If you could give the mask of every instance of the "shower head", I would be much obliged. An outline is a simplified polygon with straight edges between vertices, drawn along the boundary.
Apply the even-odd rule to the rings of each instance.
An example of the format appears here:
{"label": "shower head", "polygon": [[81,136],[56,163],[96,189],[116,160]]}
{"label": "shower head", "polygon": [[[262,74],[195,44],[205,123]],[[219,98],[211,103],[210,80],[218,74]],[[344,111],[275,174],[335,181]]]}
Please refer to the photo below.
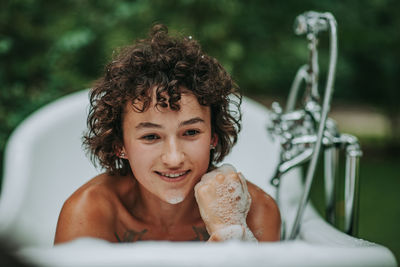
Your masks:
{"label": "shower head", "polygon": [[329,16],[329,13],[322,13],[311,11],[303,13],[296,18],[294,26],[294,30],[297,35],[307,34],[311,33],[317,35],[320,31],[324,31],[328,30],[329,26],[327,20]]}

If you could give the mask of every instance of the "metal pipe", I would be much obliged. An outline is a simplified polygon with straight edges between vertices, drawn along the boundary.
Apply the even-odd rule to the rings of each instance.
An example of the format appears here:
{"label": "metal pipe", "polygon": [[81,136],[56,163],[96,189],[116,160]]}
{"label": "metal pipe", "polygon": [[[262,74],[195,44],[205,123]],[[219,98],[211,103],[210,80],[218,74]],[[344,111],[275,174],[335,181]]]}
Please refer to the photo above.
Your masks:
{"label": "metal pipe", "polygon": [[[280,162],[271,182],[277,188],[277,201],[279,206],[280,186],[281,175],[290,169],[309,161],[305,179],[303,193],[300,200],[296,216],[288,239],[295,239],[299,231],[304,211],[307,205],[321,150],[324,149],[326,219],[333,225],[337,225],[338,216],[336,216],[337,187],[339,182],[336,178],[338,161],[339,149],[346,148],[346,167],[344,191],[345,210],[344,223],[344,231],[349,234],[355,235],[357,231],[358,215],[358,185],[359,173],[358,166],[361,153],[357,138],[351,135],[339,133],[335,122],[327,117],[333,92],[337,55],[337,43],[336,22],[333,16],[329,13],[306,12],[296,18],[297,27],[295,30],[297,34],[307,34],[310,55],[308,64],[301,67],[297,73],[291,87],[285,113],[277,103],[273,103],[271,117],[273,125],[268,126],[268,130],[279,138],[282,147]],[[319,104],[318,83],[318,76],[317,33],[329,28],[330,38],[330,58],[327,78],[322,106]],[[294,111],[300,86],[303,80],[306,84],[306,88],[304,100],[304,109]],[[285,227],[282,232],[282,239],[289,233]]]}
{"label": "metal pipe", "polygon": [[336,65],[337,55],[337,42],[336,25],[336,21],[333,16],[329,13],[324,13],[323,16],[329,23],[330,37],[330,61],[328,71],[328,76],[324,96],[321,119],[319,123],[317,134],[317,141],[314,147],[314,151],[307,171],[304,190],[300,202],[293,227],[289,239],[292,240],[297,237],[300,226],[300,222],[302,218],[304,211],[309,199],[309,196],[320,152],[325,125],[328,113],[330,109],[330,102],[332,97]]}
{"label": "metal pipe", "polygon": [[278,168],[279,172],[283,174],[284,173],[288,171],[292,168],[298,166],[303,163],[310,159],[311,155],[312,157],[313,150],[310,148],[308,148],[301,153],[295,157],[289,160],[282,163]]}
{"label": "metal pipe", "polygon": [[350,235],[357,236],[358,232],[358,222],[359,188],[359,159],[362,153],[358,145],[349,145],[346,150],[346,158],[345,181],[345,193],[344,197],[345,203],[344,232]]}
{"label": "metal pipe", "polygon": [[335,210],[336,212],[336,174],[338,163],[338,148],[332,146],[324,150],[324,174],[325,172],[324,178],[325,200],[325,216],[327,221],[333,225],[335,225],[336,221]]}
{"label": "metal pipe", "polygon": [[317,48],[318,40],[316,34],[317,33],[310,33],[306,36],[309,40],[310,59],[309,68],[308,72],[310,77],[310,81],[308,84],[307,92],[306,96],[310,97],[310,99],[305,99],[305,101],[312,101],[310,100],[318,101],[320,97],[319,98],[318,87],[319,68],[318,63],[318,52]]}
{"label": "metal pipe", "polygon": [[309,77],[307,70],[310,68],[307,64],[301,67],[296,74],[295,78],[292,83],[290,91],[286,105],[286,112],[290,112],[294,110],[300,86],[302,81],[305,80],[306,82],[310,80]]}

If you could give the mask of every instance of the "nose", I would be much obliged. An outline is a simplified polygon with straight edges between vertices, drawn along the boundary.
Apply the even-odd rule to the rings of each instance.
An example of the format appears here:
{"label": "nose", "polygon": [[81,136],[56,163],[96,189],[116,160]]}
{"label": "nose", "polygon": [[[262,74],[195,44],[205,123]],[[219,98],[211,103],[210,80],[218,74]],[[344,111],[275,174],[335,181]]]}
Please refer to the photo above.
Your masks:
{"label": "nose", "polygon": [[161,158],[163,163],[169,168],[177,168],[181,166],[183,164],[184,160],[184,153],[179,143],[174,139],[172,138],[166,142],[163,151]]}

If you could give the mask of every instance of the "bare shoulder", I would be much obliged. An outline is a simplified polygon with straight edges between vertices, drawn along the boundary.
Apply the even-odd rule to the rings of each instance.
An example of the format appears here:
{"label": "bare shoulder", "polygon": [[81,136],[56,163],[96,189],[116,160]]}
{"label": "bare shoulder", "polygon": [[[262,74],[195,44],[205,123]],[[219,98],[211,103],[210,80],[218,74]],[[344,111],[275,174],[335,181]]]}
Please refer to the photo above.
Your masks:
{"label": "bare shoulder", "polygon": [[262,189],[248,181],[247,182],[248,190],[251,196],[252,200],[250,208],[247,218],[247,223],[249,227],[252,231],[256,238],[260,241],[280,241],[280,235],[281,219],[279,209],[274,199],[264,191]]}
{"label": "bare shoulder", "polygon": [[115,222],[114,221],[116,211],[115,204],[115,194],[107,183],[109,179],[108,180],[107,174],[103,174],[94,178],[74,192],[65,202],[60,213],[58,221],[54,243],[56,244],[69,241],[81,237],[91,237],[100,238],[111,241],[115,238],[112,234],[113,232]]}

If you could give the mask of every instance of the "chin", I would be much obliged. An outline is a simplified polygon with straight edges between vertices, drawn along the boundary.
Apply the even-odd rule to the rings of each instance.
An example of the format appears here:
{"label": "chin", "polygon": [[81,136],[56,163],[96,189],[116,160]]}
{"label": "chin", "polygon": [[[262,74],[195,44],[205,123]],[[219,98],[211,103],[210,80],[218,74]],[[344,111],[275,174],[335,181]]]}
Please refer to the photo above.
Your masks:
{"label": "chin", "polygon": [[178,203],[184,202],[182,201],[186,198],[183,196],[171,196],[173,197],[168,197],[166,200],[167,203],[175,205],[176,204],[180,204]]}
{"label": "chin", "polygon": [[169,190],[168,192],[164,193],[161,197],[162,200],[170,204],[174,204],[172,205],[178,204],[184,201],[186,198],[188,194],[188,193],[181,190]]}

